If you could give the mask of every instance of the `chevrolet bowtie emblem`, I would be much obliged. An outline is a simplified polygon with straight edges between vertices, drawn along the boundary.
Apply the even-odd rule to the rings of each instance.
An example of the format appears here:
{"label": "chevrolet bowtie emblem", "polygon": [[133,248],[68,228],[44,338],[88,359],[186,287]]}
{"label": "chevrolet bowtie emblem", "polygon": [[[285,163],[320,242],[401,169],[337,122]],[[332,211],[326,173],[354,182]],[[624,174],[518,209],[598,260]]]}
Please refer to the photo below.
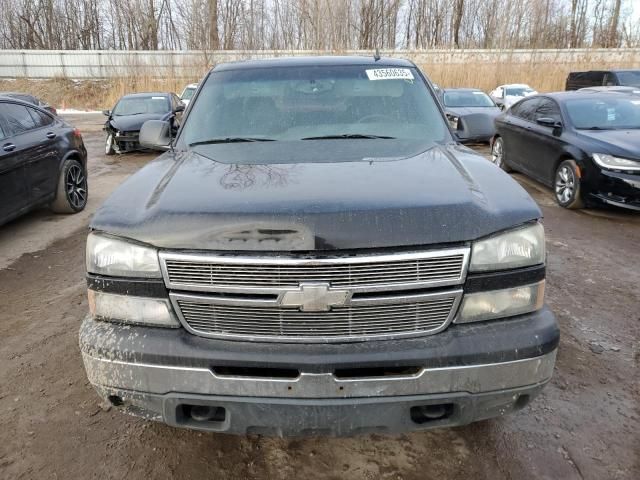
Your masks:
{"label": "chevrolet bowtie emblem", "polygon": [[350,295],[349,290],[343,290],[331,289],[327,283],[302,283],[297,290],[286,291],[280,295],[279,304],[284,307],[298,307],[301,311],[310,312],[314,312],[329,311],[331,307],[340,306],[345,305]]}

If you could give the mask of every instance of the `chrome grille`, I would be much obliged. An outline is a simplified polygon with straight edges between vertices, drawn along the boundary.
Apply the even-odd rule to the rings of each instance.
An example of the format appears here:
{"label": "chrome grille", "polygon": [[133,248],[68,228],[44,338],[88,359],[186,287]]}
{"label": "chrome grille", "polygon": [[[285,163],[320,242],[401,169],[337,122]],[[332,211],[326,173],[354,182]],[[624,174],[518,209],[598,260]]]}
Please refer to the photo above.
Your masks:
{"label": "chrome grille", "polygon": [[244,340],[302,342],[358,341],[373,338],[393,338],[437,333],[447,327],[457,310],[462,294],[460,286],[465,280],[469,256],[469,247],[388,254],[317,257],[285,255],[279,256],[241,256],[214,254],[160,252],[162,273],[175,310],[185,328],[192,333],[203,336]]}
{"label": "chrome grille", "polygon": [[414,252],[399,254],[312,259],[285,257],[252,257],[206,256],[195,254],[177,254],[161,253],[162,265],[167,285],[171,289],[220,292],[253,293],[278,293],[284,288],[294,288],[305,282],[326,282],[332,287],[348,288],[354,292],[365,291],[396,290],[460,284],[465,278],[468,249],[449,249],[435,252]]}
{"label": "chrome grille", "polygon": [[438,332],[446,327],[455,313],[461,296],[461,291],[436,294],[417,295],[379,300],[352,300],[352,304],[342,307],[337,307],[328,312],[305,312],[280,307],[274,302],[256,302],[261,305],[234,305],[232,301],[218,302],[222,299],[172,294],[172,299],[186,327],[193,333],[206,336],[223,337],[236,337],[255,340],[306,341],[362,340],[368,338],[409,336]]}

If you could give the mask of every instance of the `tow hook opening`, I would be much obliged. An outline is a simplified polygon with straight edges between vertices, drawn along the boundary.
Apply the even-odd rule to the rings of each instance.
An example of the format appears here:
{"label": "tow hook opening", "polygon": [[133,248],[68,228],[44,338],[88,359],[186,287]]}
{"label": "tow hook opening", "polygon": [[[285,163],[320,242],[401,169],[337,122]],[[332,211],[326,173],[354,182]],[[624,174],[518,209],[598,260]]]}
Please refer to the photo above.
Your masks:
{"label": "tow hook opening", "polygon": [[436,404],[415,406],[410,408],[410,415],[413,422],[419,424],[423,424],[443,420],[449,418],[454,412],[454,403],[448,403],[446,404]]}
{"label": "tow hook opening", "polygon": [[178,417],[182,419],[184,423],[188,423],[194,425],[208,423],[220,424],[226,420],[226,410],[224,407],[205,405],[197,405],[183,404],[179,406]]}
{"label": "tow hook opening", "polygon": [[528,404],[530,400],[530,396],[526,394],[522,394],[524,395],[519,395],[514,404],[515,409],[518,410],[523,408]]}
{"label": "tow hook opening", "polygon": [[117,407],[124,405],[124,401],[123,398],[117,395],[110,395],[106,398],[112,406]]}

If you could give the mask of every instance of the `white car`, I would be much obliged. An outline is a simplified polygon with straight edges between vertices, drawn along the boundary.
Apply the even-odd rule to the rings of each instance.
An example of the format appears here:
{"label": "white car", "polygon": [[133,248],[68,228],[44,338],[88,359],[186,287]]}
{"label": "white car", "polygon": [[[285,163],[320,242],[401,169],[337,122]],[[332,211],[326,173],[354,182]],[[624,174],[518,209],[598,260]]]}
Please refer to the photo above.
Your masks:
{"label": "white car", "polygon": [[185,106],[189,104],[190,100],[194,94],[197,89],[198,85],[197,83],[193,83],[186,86],[183,91],[180,97]]}
{"label": "white car", "polygon": [[499,86],[488,94],[501,109],[505,110],[512,106],[515,103],[525,97],[532,95],[538,94],[538,92],[526,84],[508,84]]}

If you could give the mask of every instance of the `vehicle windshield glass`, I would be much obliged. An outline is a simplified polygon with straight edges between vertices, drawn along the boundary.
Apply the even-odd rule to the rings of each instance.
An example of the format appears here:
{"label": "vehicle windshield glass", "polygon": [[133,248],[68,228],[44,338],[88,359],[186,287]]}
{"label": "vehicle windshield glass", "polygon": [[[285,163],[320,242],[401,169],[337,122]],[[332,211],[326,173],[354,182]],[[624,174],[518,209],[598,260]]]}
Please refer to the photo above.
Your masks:
{"label": "vehicle windshield glass", "polygon": [[508,96],[513,96],[524,97],[531,94],[535,93],[536,92],[532,89],[528,87],[507,87],[509,88],[505,88],[505,95]]}
{"label": "vehicle windshield glass", "polygon": [[415,69],[362,66],[303,66],[299,67],[256,68],[214,72],[202,87],[183,128],[180,140],[185,145],[223,140],[241,142],[269,139],[275,141],[331,140],[344,144],[350,142],[394,142],[401,154],[405,144],[419,145],[423,150],[437,142],[448,140],[447,131],[441,114],[426,85]]}
{"label": "vehicle windshield glass", "polygon": [[640,71],[619,71],[621,72],[616,72],[620,85],[629,86],[640,87]]}
{"label": "vehicle windshield glass", "polygon": [[8,94],[7,96],[11,98],[13,98],[29,103],[36,105],[37,105],[37,100],[33,97],[28,95],[18,94]]}
{"label": "vehicle windshield glass", "polygon": [[118,102],[113,111],[113,115],[120,116],[142,114],[159,114],[169,112],[169,104],[167,98],[163,96],[153,96],[138,97],[127,97],[123,98]]}
{"label": "vehicle windshield glass", "polygon": [[591,129],[595,130],[606,129],[640,129],[640,101],[635,97],[628,97],[616,96],[615,98],[581,99],[572,99],[566,101],[566,108],[572,122],[577,129]]}
{"label": "vehicle windshield glass", "polygon": [[444,104],[448,107],[494,107],[495,105],[491,99],[483,92],[479,91],[452,91],[444,93]]}
{"label": "vehicle windshield glass", "polygon": [[194,87],[187,87],[183,92],[181,98],[183,100],[190,100],[193,96],[194,92],[195,94],[196,88]]}

